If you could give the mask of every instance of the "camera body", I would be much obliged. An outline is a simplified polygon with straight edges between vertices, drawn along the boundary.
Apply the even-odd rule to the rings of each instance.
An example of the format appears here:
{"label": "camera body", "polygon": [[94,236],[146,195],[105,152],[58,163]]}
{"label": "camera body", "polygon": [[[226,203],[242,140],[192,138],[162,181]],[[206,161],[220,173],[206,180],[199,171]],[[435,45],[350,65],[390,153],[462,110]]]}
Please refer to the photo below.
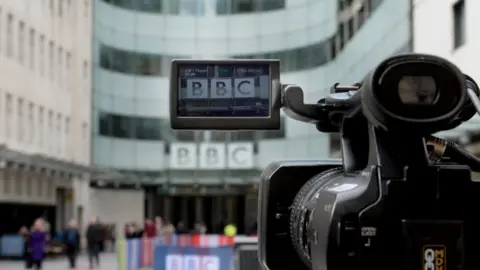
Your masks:
{"label": "camera body", "polygon": [[[471,78],[459,73],[456,67],[435,57],[420,56],[415,59],[410,56],[397,56],[383,62],[359,84],[345,87],[335,85],[330,96],[319,101],[310,111],[298,109],[302,107],[299,87],[285,89],[286,98],[297,101],[289,104],[290,114],[298,119],[313,118],[318,130],[326,132],[340,132],[343,159],[339,161],[301,162],[280,162],[272,164],[261,176],[259,211],[260,237],[260,261],[265,269],[279,269],[286,266],[297,269],[432,269],[477,269],[480,265],[475,256],[480,250],[476,244],[480,239],[479,228],[480,222],[475,211],[470,211],[467,206],[479,204],[480,182],[472,181],[469,163],[441,157],[433,158],[439,146],[427,139],[434,132],[455,127],[475,114],[470,100],[461,98],[465,90],[456,91],[452,89],[471,89],[478,97],[478,88]],[[437,84],[451,91],[441,96],[429,98],[439,103],[409,106],[402,98],[409,95],[400,93],[395,97],[393,91],[397,85],[399,92],[402,79],[408,76],[427,78],[430,74],[436,81],[440,76],[444,81]],[[436,61],[449,72],[442,72],[436,65]],[[293,251],[299,256],[294,259],[287,255]],[[392,71],[398,64],[400,71]],[[382,90],[392,91],[386,95]],[[413,97],[403,99],[410,101]]]}
{"label": "camera body", "polygon": [[[340,161],[316,161],[292,162],[286,161],[271,164],[261,176],[261,191],[259,204],[260,244],[259,256],[264,269],[386,269],[477,269],[480,265],[476,257],[480,249],[477,243],[480,239],[478,214],[468,207],[479,204],[480,184],[471,180],[470,169],[463,165],[433,165],[421,169],[405,168],[405,179],[388,180],[382,173],[382,167],[372,166],[358,172],[345,174]],[[434,250],[434,259],[430,260],[429,250]],[[292,234],[299,242],[292,244]]]}
{"label": "camera body", "polygon": [[[480,261],[475,256],[480,253],[480,221],[475,212],[467,209],[480,203],[480,183],[471,179],[471,170],[480,171],[480,160],[457,145],[431,135],[437,132],[454,128],[480,112],[479,88],[475,82],[447,60],[435,56],[420,54],[408,54],[391,57],[383,61],[358,84],[343,86],[335,83],[329,96],[322,98],[315,104],[305,104],[300,86],[279,83],[279,62],[270,60],[185,60],[173,62],[171,84],[171,121],[173,129],[271,129],[279,127],[280,107],[292,119],[315,125],[320,132],[339,132],[341,138],[342,160],[294,161],[277,161],[265,168],[260,178],[260,189],[258,209],[259,233],[259,262],[265,270],[295,269],[420,269],[428,270],[461,269],[479,269]],[[252,87],[239,89],[238,81],[249,81]],[[203,84],[208,95],[200,95],[198,89]],[[216,93],[220,86],[223,97]]]}

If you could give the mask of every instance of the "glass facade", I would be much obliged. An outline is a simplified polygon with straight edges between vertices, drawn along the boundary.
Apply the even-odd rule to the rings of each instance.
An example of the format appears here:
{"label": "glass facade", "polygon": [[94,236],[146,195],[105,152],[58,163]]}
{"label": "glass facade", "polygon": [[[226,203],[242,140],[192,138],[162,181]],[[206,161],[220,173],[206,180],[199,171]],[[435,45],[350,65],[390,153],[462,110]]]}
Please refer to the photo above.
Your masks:
{"label": "glass facade", "polygon": [[202,16],[206,13],[205,6],[206,1],[212,3],[215,8],[215,13],[219,15],[223,15],[249,13],[271,11],[285,8],[285,0],[150,0],[146,1],[130,0],[103,0],[107,3],[123,8],[135,11],[142,12],[166,14]]}
{"label": "glass facade", "polygon": [[[367,8],[361,7],[346,23],[340,23],[336,32],[331,36],[326,39],[316,43],[280,51],[265,52],[250,54],[229,55],[228,58],[251,59],[278,59],[282,62],[281,69],[282,72],[292,72],[310,69],[324,65],[331,61],[334,61],[336,56],[361,28],[368,17],[378,5]],[[173,58],[188,58],[192,57],[188,55],[182,56],[172,56],[130,51],[124,50],[103,44],[100,44],[99,50],[100,56],[100,66],[106,69],[119,72],[144,76],[169,76],[169,64]],[[344,4],[344,8],[349,6]]]}
{"label": "glass facade", "polygon": [[[173,1],[115,1],[95,0],[94,36],[93,113],[93,161],[98,165],[123,171],[134,172],[162,173],[169,168],[169,144],[179,142],[254,142],[255,168],[262,169],[271,162],[280,159],[312,159],[325,158],[330,155],[330,135],[317,132],[313,126],[283,117],[281,131],[244,131],[234,132],[212,131],[172,131],[169,124],[169,86],[168,79],[171,60],[175,58],[240,58],[259,59],[272,58],[281,60],[282,82],[299,84],[304,89],[306,101],[314,102],[329,92],[329,88],[334,82],[351,83],[361,80],[369,70],[386,57],[396,53],[408,51],[410,40],[410,7],[408,1],[391,1],[369,0],[361,1],[313,0],[259,1]],[[197,13],[198,4],[206,10],[215,7],[216,12],[207,14]],[[185,16],[180,10],[190,10],[191,16]],[[270,3],[268,13],[266,7],[258,3]],[[173,3],[182,8],[171,9]]]}

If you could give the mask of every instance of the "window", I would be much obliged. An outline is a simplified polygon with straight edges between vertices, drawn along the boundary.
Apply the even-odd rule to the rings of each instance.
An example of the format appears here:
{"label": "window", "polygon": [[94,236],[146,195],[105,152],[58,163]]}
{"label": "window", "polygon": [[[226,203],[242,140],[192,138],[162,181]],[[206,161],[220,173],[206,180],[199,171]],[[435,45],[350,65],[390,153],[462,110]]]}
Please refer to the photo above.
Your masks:
{"label": "window", "polygon": [[70,133],[70,118],[68,117],[65,118],[64,131],[65,129],[64,135],[64,139],[65,137],[63,144],[64,142],[64,147],[65,151],[67,154],[68,156],[70,153],[69,149],[70,141],[70,137],[69,139]]}
{"label": "window", "polygon": [[88,124],[85,122],[83,122],[82,125],[82,138],[84,141],[88,139]]}
{"label": "window", "polygon": [[110,128],[111,120],[111,115],[109,114],[99,112],[98,123],[98,131],[100,135],[109,136],[111,136],[111,131],[110,133],[111,127]]}
{"label": "window", "polygon": [[347,39],[350,40],[352,39],[356,32],[355,21],[355,17],[353,17],[349,19],[347,23]]}
{"label": "window", "polygon": [[234,0],[233,2],[232,13],[250,13],[254,11],[255,9],[255,1],[253,0]]}
{"label": "window", "polygon": [[340,49],[341,51],[346,43],[345,38],[345,23],[340,23],[338,29],[338,39]]}
{"label": "window", "polygon": [[88,141],[88,136],[89,132],[88,123],[84,122],[82,124],[82,157],[86,159],[88,154],[88,150],[86,150],[90,147],[87,145]]}
{"label": "window", "polygon": [[45,123],[45,119],[44,115],[45,111],[43,107],[40,106],[38,110],[38,143],[39,147],[43,147],[45,142],[44,141]]}
{"label": "window", "polygon": [[53,111],[50,110],[48,113],[48,128],[47,132],[48,144],[48,150],[51,151],[52,151],[54,141],[55,141],[53,129]]}
{"label": "window", "polygon": [[29,57],[29,67],[32,71],[33,70],[35,69],[35,31],[34,29],[30,29],[29,34],[29,53],[28,51]]}
{"label": "window", "polygon": [[5,116],[6,116],[5,119],[6,120],[5,127],[5,134],[7,139],[9,139],[11,136],[12,128],[11,123],[12,125],[13,103],[13,98],[11,94],[7,94],[6,98],[6,102],[5,111],[6,109]]}
{"label": "window", "polygon": [[258,7],[259,5],[258,11],[268,11],[277,10],[285,8],[285,1],[283,0],[262,0],[258,2]]}
{"label": "window", "polygon": [[25,24],[24,22],[20,22],[19,24],[18,43],[18,59],[20,63],[23,63],[24,61],[24,55],[25,41],[24,43],[25,35]]}
{"label": "window", "polygon": [[167,63],[166,67],[168,67],[170,62],[173,58],[186,58],[184,57],[163,56],[145,53],[130,52],[113,48],[101,44],[100,51],[100,56],[99,63],[102,68],[118,72],[130,74],[136,74],[146,76],[168,75],[169,71],[169,68],[162,69],[163,63]]}
{"label": "window", "polygon": [[338,11],[342,11],[344,10],[346,6],[345,4],[345,0],[339,0],[337,1],[338,5]]}
{"label": "window", "polygon": [[35,131],[36,133],[35,126],[36,126],[34,120],[34,105],[31,101],[29,104],[28,112],[28,116],[27,131],[28,140],[27,140],[29,144],[33,144],[33,143],[35,136]]}
{"label": "window", "polygon": [[40,36],[39,57],[39,63],[40,75],[43,76],[45,75],[45,36],[43,35]]}
{"label": "window", "polygon": [[8,57],[12,57],[13,55],[13,15],[11,14],[8,15],[7,24],[6,43],[6,54]]}
{"label": "window", "polygon": [[465,22],[466,18],[465,9],[465,0],[461,0],[456,2],[453,6],[453,17],[454,45],[453,43],[454,49],[455,49],[465,44],[466,38],[466,26]]}
{"label": "window", "polygon": [[17,138],[18,142],[23,142],[25,133],[24,131],[25,125],[24,112],[23,114],[24,108],[24,100],[20,98],[17,101]]}
{"label": "window", "polygon": [[49,46],[49,61],[48,59],[49,65],[49,77],[53,82],[54,74],[54,45],[52,41],[50,41]]}
{"label": "window", "polygon": [[69,86],[68,85],[70,76],[71,58],[71,53],[69,52],[66,53],[65,66],[66,71],[65,74],[65,85]]}
{"label": "window", "polygon": [[84,61],[83,64],[83,78],[84,80],[88,80],[88,65],[87,61]]}
{"label": "window", "polygon": [[357,14],[356,13],[357,19],[357,27],[360,28],[361,28],[361,27],[365,21],[365,7],[366,6],[362,5],[359,10]]}
{"label": "window", "polygon": [[88,0],[84,0],[84,14],[85,18],[87,18],[89,14],[89,5]]}
{"label": "window", "polygon": [[63,0],[58,0],[58,16],[61,17],[62,17],[63,13]]}
{"label": "window", "polygon": [[141,140],[160,140],[161,138],[160,122],[159,119],[143,117],[135,117],[134,119],[133,117],[133,122],[135,134],[135,138]]}
{"label": "window", "polygon": [[62,47],[59,47],[58,50],[58,54],[57,58],[58,62],[58,68],[57,66],[58,72],[58,83],[61,87],[62,86],[63,82],[62,82],[65,70],[64,71],[63,64],[63,51]]}
{"label": "window", "polygon": [[118,115],[113,115],[112,118],[111,131],[113,136],[119,138],[133,138],[133,128],[132,118]]}
{"label": "window", "polygon": [[118,138],[125,138],[143,140],[161,140],[162,136],[162,119],[145,117],[137,117],[118,115],[111,114],[100,112],[98,120],[98,131],[100,135]]}
{"label": "window", "polygon": [[56,122],[55,126],[56,124],[55,130],[56,128],[56,132],[58,139],[56,142],[57,150],[58,153],[62,153],[63,141],[64,138],[61,125],[62,125],[62,116],[61,114],[57,114]]}

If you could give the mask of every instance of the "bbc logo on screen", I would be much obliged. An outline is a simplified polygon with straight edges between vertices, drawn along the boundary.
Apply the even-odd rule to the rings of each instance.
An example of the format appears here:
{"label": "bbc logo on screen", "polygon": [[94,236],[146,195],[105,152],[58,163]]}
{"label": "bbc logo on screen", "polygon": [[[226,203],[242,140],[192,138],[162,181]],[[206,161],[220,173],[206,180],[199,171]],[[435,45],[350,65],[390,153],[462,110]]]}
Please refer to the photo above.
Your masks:
{"label": "bbc logo on screen", "polygon": [[206,255],[202,256],[194,255],[167,255],[165,262],[165,270],[220,270],[220,259],[216,256]]}
{"label": "bbc logo on screen", "polygon": [[[186,99],[206,99],[210,98],[215,99],[248,98],[255,98],[255,78],[234,78],[232,84],[232,79],[187,79],[187,84],[185,96]],[[210,81],[210,87],[208,86]]]}

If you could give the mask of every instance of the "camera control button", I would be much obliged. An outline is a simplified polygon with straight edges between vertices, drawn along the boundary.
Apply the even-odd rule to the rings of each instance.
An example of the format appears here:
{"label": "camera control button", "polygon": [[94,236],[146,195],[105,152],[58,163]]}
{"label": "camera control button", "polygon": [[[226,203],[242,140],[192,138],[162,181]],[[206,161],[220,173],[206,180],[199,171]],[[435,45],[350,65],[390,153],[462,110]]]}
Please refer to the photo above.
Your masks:
{"label": "camera control button", "polygon": [[343,252],[344,256],[348,258],[352,258],[352,259],[357,257],[358,241],[359,229],[358,225],[358,221],[351,219],[345,219],[341,222],[340,241],[340,248]]}

